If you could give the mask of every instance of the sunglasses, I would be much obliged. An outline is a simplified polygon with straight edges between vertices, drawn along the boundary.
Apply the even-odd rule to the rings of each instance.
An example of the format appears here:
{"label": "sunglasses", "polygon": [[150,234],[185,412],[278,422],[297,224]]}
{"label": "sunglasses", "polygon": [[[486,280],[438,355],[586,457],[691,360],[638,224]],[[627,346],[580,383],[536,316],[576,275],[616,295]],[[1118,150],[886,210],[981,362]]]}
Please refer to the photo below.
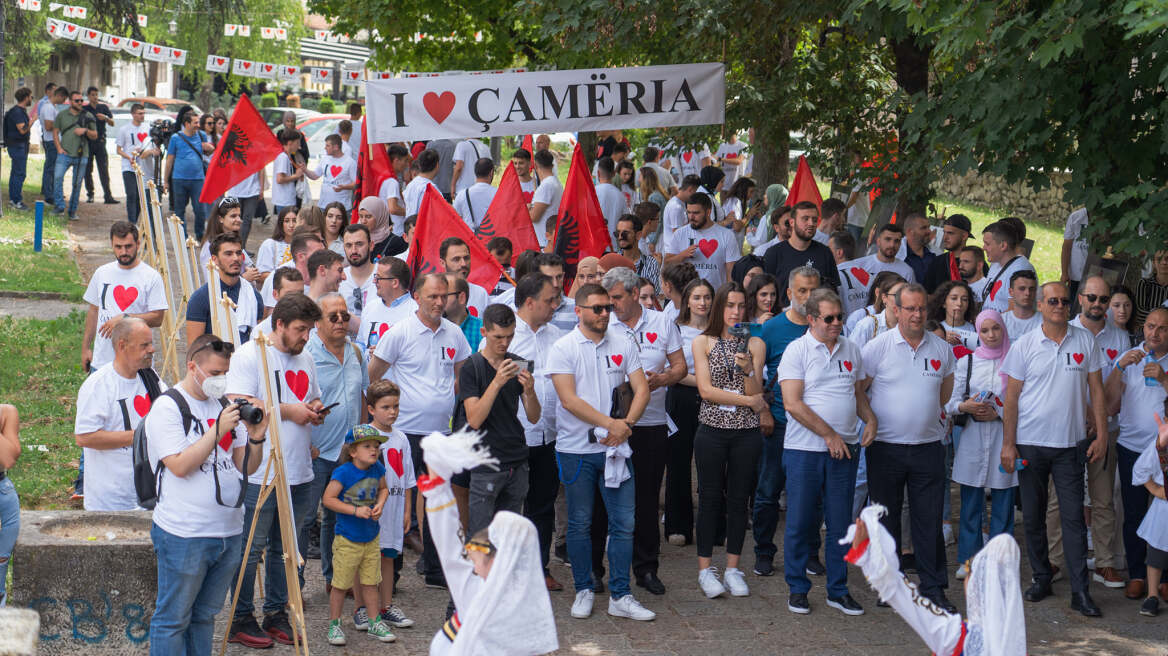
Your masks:
{"label": "sunglasses", "polygon": [[1051,297],[1044,300],[1049,306],[1060,306],[1069,307],[1071,303],[1070,299],[1065,297]]}
{"label": "sunglasses", "polygon": [[614,305],[610,303],[611,304],[600,304],[589,306],[581,305],[582,308],[588,309],[597,314],[603,314],[610,313],[614,310]]}
{"label": "sunglasses", "polygon": [[477,552],[492,556],[496,553],[496,547],[492,544],[474,540],[471,540],[464,544],[461,555],[463,559],[468,559],[469,552]]}
{"label": "sunglasses", "polygon": [[620,238],[629,238],[634,237],[635,233],[631,231],[614,231],[613,233],[615,237]]}
{"label": "sunglasses", "polygon": [[335,312],[328,315],[328,321],[332,323],[348,323],[351,319],[350,313],[346,312]]}
{"label": "sunglasses", "polygon": [[843,313],[824,315],[820,319],[829,325],[838,322],[843,323],[846,317]]}
{"label": "sunglasses", "polygon": [[1105,304],[1109,302],[1112,296],[1108,295],[1104,295],[1088,294],[1082,293],[1081,295],[1090,303],[1094,303],[1099,302]]}
{"label": "sunglasses", "polygon": [[215,339],[196,349],[188,355],[188,359],[193,359],[196,354],[204,350],[209,349],[213,351],[230,357],[233,353],[235,348],[233,343],[222,341],[224,340]]}

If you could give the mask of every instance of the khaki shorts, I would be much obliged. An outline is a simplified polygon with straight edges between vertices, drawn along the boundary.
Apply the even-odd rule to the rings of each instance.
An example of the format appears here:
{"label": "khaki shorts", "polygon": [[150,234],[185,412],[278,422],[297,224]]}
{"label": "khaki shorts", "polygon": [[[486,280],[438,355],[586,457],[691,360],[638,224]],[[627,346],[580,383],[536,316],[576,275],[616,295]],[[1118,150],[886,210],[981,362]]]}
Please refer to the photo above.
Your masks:
{"label": "khaki shorts", "polygon": [[378,585],[381,581],[381,555],[377,539],[364,543],[355,543],[337,534],[333,543],[333,570],[332,587],[346,591],[353,587],[355,577],[359,574],[360,583],[364,585]]}

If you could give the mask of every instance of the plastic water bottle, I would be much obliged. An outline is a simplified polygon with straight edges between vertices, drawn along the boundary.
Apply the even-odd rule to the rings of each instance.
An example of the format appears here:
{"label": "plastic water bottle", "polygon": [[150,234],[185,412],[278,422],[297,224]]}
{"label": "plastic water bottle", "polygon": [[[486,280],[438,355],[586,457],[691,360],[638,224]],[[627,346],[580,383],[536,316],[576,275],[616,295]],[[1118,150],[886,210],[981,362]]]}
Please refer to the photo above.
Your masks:
{"label": "plastic water bottle", "polygon": [[[1156,387],[1160,385],[1159,381],[1154,377],[1145,377],[1144,379],[1146,387]],[[1146,355],[1144,361],[1145,365],[1151,363],[1156,362],[1151,353]]]}
{"label": "plastic water bottle", "polygon": [[[1017,458],[1015,462],[1015,472],[1019,472],[1027,467],[1029,461],[1019,458]],[[999,471],[1003,473],[1007,473],[1004,468],[1000,463],[998,466]]]}

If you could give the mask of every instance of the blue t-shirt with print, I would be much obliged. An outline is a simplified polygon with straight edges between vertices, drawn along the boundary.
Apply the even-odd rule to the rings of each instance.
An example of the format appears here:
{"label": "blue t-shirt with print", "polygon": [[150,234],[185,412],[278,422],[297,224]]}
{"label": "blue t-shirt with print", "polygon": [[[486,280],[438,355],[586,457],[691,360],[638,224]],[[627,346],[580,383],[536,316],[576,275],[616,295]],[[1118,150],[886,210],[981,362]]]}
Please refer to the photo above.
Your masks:
{"label": "blue t-shirt with print", "polygon": [[201,131],[190,137],[180,131],[172,135],[167,147],[167,154],[175,157],[172,173],[172,178],[187,180],[203,180],[205,176],[202,154],[202,143],[207,139]]}
{"label": "blue t-shirt with print", "polygon": [[[347,462],[334,470],[330,479],[340,482],[342,490],[338,496],[341,501],[356,506],[372,507],[376,504],[378,491],[386,470],[382,464],[376,463],[364,471],[351,462]],[[366,543],[377,539],[379,532],[379,524],[377,520],[360,518],[353,515],[337,514],[335,533],[355,543]]]}

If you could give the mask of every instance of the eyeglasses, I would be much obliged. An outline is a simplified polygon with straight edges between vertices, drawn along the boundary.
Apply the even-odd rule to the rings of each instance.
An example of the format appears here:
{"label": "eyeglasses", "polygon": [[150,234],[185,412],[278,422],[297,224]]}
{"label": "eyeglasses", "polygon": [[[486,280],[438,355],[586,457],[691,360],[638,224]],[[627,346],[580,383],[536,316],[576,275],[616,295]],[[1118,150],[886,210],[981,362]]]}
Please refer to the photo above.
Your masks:
{"label": "eyeglasses", "polygon": [[1106,304],[1110,301],[1111,297],[1110,295],[1101,295],[1081,293],[1081,297],[1082,296],[1090,303],[1094,303],[1098,302],[1101,303]]}
{"label": "eyeglasses", "polygon": [[619,239],[635,237],[635,233],[631,231],[614,231],[613,235]]}
{"label": "eyeglasses", "polygon": [[188,355],[188,359],[192,360],[196,354],[204,350],[210,349],[215,352],[222,354],[229,357],[234,353],[234,343],[226,342],[217,338],[206,343],[202,346],[196,349]]}
{"label": "eyeglasses", "polygon": [[82,103],[84,99],[80,98],[74,98],[70,100],[73,103]]}
{"label": "eyeglasses", "polygon": [[598,304],[596,305],[588,306],[582,305],[578,307],[580,307],[588,309],[597,314],[602,314],[611,313],[614,308],[614,304]]}
{"label": "eyeglasses", "polygon": [[348,323],[351,319],[350,313],[346,312],[335,312],[328,315],[329,322],[334,323]]}
{"label": "eyeglasses", "polygon": [[822,315],[821,320],[830,325],[838,321],[842,324],[845,319],[845,315],[842,313],[837,314]]}
{"label": "eyeglasses", "polygon": [[1066,297],[1052,297],[1044,299],[1048,305],[1052,307],[1062,305],[1060,306],[1069,307],[1071,304],[1070,299]]}
{"label": "eyeglasses", "polygon": [[232,205],[233,206],[240,206],[240,201],[235,197],[229,196],[225,196],[219,200],[219,206],[221,209],[226,206]]}

